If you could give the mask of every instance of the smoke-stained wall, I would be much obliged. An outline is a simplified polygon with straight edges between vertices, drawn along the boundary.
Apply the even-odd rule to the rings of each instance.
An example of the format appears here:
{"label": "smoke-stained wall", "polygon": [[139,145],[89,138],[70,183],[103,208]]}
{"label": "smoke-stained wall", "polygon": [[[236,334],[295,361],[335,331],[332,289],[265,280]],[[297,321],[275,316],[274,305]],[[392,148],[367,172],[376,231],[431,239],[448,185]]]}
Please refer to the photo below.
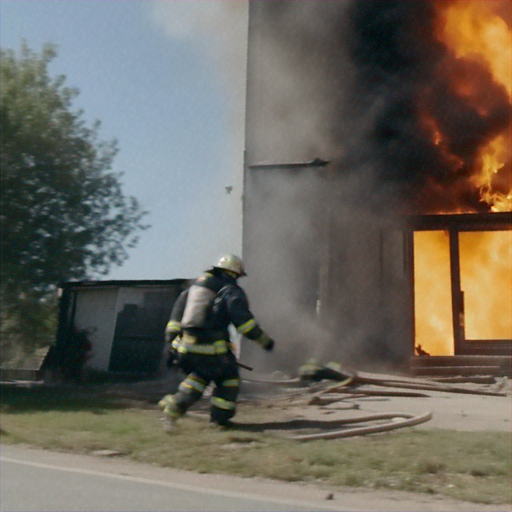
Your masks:
{"label": "smoke-stained wall", "polygon": [[[246,133],[246,164],[244,190],[244,257],[249,274],[246,285],[255,311],[264,327],[277,339],[279,349],[274,360],[276,368],[293,368],[311,358],[361,364],[371,361],[400,363],[412,355],[410,320],[403,312],[409,301],[409,285],[404,260],[403,238],[393,221],[395,197],[379,184],[375,168],[356,141],[364,139],[368,127],[364,118],[348,118],[342,113],[354,86],[354,69],[347,52],[339,52],[347,25],[350,2],[271,2],[250,3]],[[261,163],[276,164],[311,161],[319,157],[330,161],[324,166],[253,166]],[[258,365],[260,354],[246,345],[244,357]]]}
{"label": "smoke-stained wall", "polygon": [[[321,168],[306,166],[290,169],[277,166],[247,167],[245,178],[244,223],[244,257],[248,273],[246,286],[254,310],[263,327],[276,339],[278,348],[271,362],[276,369],[293,370],[310,359],[366,366],[385,363],[399,365],[406,362],[413,353],[410,308],[410,282],[404,234],[397,223],[384,213],[381,218],[352,201],[353,196],[344,187],[348,180],[329,164]],[[268,369],[269,360],[257,349],[245,343],[242,358],[259,368]]]}
{"label": "smoke-stained wall", "polygon": [[[499,154],[501,160],[487,186],[504,200],[510,195],[511,165],[510,159],[511,95],[510,61],[491,63],[493,57],[510,54],[511,3],[505,0],[400,1],[284,1],[251,2],[248,60],[246,147],[248,163],[310,160],[316,157],[343,160],[343,167],[358,178],[351,183],[360,199],[376,202],[378,207],[397,206],[402,212],[417,213],[489,212],[495,206],[483,193],[480,174],[490,151]],[[460,38],[477,24],[473,51],[454,47],[447,42],[457,30]],[[508,46],[477,55],[478,46],[494,47],[504,43],[500,38],[508,39]],[[451,27],[458,18],[467,20],[466,25]],[[501,147],[488,148],[499,137]]]}

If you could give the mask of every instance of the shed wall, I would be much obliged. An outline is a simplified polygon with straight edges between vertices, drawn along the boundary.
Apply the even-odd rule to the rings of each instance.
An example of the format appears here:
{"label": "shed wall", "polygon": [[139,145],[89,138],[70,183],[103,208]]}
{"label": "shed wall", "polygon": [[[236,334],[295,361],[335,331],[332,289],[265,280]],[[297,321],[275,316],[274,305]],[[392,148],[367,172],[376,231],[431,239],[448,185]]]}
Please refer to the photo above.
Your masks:
{"label": "shed wall", "polygon": [[113,340],[115,326],[118,295],[118,288],[112,289],[84,289],[77,292],[75,317],[74,319],[75,327],[80,330],[84,329],[88,331],[90,340],[92,344],[92,356],[88,363],[91,368],[105,371],[108,369]]}
{"label": "shed wall", "polygon": [[[181,292],[188,286],[189,280],[185,279],[154,281],[109,281],[71,282],[61,285],[62,292],[59,304],[59,321],[55,346],[51,348],[45,361],[46,368],[52,372],[56,378],[80,380],[80,367],[86,359],[89,368],[105,371],[148,374],[158,372],[163,361],[164,337],[165,327],[175,301]],[[86,357],[84,341],[80,331],[85,331],[92,350]]]}

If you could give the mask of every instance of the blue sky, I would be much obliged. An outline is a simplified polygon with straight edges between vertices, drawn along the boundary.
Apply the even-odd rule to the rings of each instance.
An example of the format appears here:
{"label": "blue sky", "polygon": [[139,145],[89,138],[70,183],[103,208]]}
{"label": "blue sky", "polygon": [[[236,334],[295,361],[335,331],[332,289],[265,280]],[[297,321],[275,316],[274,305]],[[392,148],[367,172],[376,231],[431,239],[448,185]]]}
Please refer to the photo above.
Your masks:
{"label": "blue sky", "polygon": [[[247,8],[245,0],[0,0],[1,47],[18,50],[24,38],[32,50],[39,52],[45,42],[56,43],[58,55],[49,68],[51,76],[66,74],[66,85],[79,88],[80,93],[74,103],[74,109],[84,109],[84,118],[90,123],[97,119],[101,121],[100,137],[104,140],[118,139],[119,151],[112,170],[125,173],[122,179],[124,194],[135,196],[149,213],[145,220],[153,227],[141,234],[138,246],[129,252],[129,260],[102,279],[169,279],[193,276],[216,261],[222,254],[241,251],[241,231],[245,71]],[[229,195],[226,190],[229,185],[234,189]]]}

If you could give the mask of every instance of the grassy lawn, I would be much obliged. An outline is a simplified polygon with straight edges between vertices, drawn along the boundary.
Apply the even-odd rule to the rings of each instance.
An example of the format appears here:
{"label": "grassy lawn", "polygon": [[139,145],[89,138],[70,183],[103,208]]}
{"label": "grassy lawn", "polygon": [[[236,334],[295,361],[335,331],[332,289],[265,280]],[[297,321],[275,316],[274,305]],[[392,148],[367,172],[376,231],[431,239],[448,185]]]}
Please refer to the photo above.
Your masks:
{"label": "grassy lawn", "polygon": [[[276,437],[269,434],[239,430],[225,431],[210,428],[205,417],[190,415],[182,420],[177,431],[170,436],[162,431],[160,413],[154,405],[124,401],[92,389],[34,387],[25,389],[2,385],[1,424],[1,443],[23,443],[49,449],[86,453],[104,449],[113,450],[133,460],[203,473],[221,473],[247,477],[263,477],[286,481],[318,482],[333,488],[348,486],[370,488],[382,488],[444,495],[463,500],[491,504],[511,503],[511,459],[512,441],[510,433],[482,432],[460,432],[444,430],[421,430],[421,426],[377,435],[334,440],[299,442]],[[262,406],[242,403],[236,419],[241,422],[265,419],[265,411]]]}

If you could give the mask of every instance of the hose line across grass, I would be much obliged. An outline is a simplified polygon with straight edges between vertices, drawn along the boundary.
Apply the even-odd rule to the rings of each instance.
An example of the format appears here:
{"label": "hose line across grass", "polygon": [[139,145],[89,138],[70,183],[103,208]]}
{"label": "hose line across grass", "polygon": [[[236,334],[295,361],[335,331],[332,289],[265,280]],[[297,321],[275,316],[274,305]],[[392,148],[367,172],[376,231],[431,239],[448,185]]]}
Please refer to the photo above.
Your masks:
{"label": "hose line across grass", "polygon": [[[349,437],[389,431],[405,427],[414,426],[423,423],[432,419],[432,412],[429,411],[420,415],[416,415],[400,412],[384,413],[342,420],[338,423],[343,424],[347,424],[362,423],[387,419],[392,420],[385,423],[377,425],[371,425],[347,429],[335,430],[326,432],[310,434],[284,435],[289,439],[305,441],[323,439],[332,439]],[[397,422],[397,418],[404,418]]]}

